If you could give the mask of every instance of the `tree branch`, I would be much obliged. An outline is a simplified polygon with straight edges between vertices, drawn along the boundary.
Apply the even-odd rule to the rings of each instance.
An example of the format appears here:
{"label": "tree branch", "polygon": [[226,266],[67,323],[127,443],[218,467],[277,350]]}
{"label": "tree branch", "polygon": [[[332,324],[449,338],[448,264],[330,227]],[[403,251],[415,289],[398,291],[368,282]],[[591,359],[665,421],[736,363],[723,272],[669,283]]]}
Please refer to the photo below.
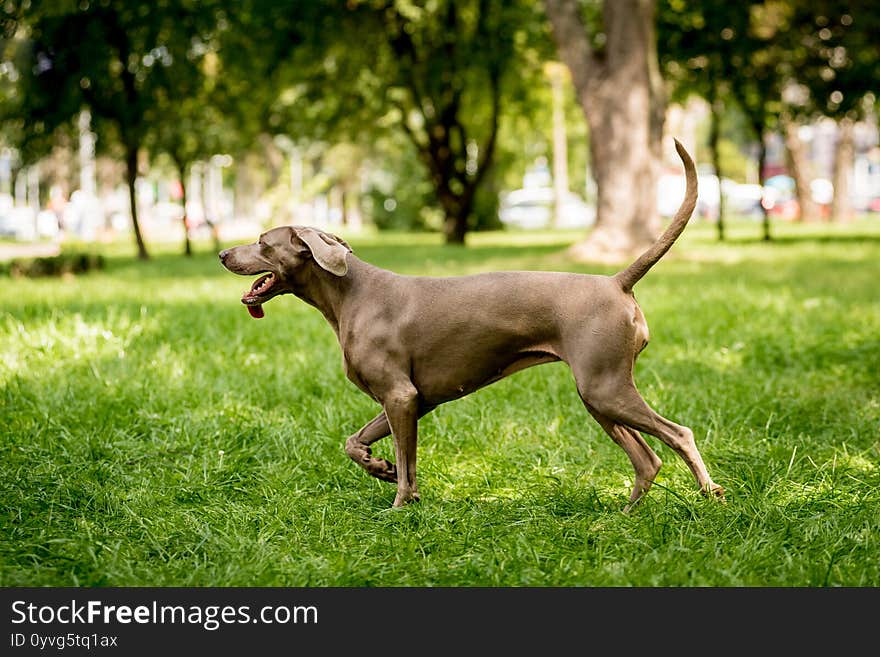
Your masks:
{"label": "tree branch", "polygon": [[577,0],[544,0],[545,11],[549,19],[560,56],[571,72],[573,84],[581,96],[588,94],[602,75],[604,66],[597,57],[589,41],[585,24],[579,12]]}

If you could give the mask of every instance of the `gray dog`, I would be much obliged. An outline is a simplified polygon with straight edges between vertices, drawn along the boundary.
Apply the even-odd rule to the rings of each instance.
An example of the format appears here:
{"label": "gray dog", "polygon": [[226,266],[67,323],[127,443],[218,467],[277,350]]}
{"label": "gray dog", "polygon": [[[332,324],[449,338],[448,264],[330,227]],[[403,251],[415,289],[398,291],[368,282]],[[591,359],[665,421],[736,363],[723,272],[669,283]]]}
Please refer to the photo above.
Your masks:
{"label": "gray dog", "polygon": [[[262,305],[279,294],[292,293],[320,310],[333,329],[342,348],[346,376],[384,410],[347,440],[346,453],[372,476],[398,484],[394,507],[419,499],[416,478],[417,420],[439,405],[464,396],[524,368],[560,360],[568,363],[586,409],[630,458],[636,475],[627,510],[648,491],[662,463],[639,432],[655,435],[685,460],[703,493],[723,497],[723,488],[712,481],[696,446],[692,431],[658,415],[647,405],[635,387],[632,377],[635,359],[648,343],[648,327],[631,289],[667,251],[686,226],[697,201],[697,181],[694,164],[678,140],[675,147],[684,164],[687,182],[685,199],[663,235],[628,267],[612,277],[552,272],[508,271],[447,278],[403,276],[373,266],[355,257],[345,240],[311,227],[287,226],[270,229],[255,243],[228,249],[219,254],[223,266],[239,275],[261,275],[241,300],[255,318],[263,317]],[[397,464],[371,456],[371,444],[392,433]]]}

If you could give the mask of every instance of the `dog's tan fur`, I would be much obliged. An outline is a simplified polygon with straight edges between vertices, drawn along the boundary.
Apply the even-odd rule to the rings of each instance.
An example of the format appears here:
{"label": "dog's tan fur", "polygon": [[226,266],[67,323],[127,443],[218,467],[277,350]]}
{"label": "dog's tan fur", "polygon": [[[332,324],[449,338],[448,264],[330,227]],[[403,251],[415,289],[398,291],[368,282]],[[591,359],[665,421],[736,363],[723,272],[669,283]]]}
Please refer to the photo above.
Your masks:
{"label": "dog's tan fur", "polygon": [[[694,163],[678,141],[675,146],[686,168],[687,196],[667,229],[648,250],[624,270],[611,277],[551,272],[498,272],[448,278],[402,276],[373,266],[357,258],[342,239],[314,228],[286,226],[269,230],[256,243],[225,250],[219,255],[226,269],[241,275],[272,274],[262,286],[256,285],[241,301],[255,309],[276,295],[291,292],[320,310],[339,337],[347,378],[381,405],[384,410],[346,441],[346,453],[371,475],[398,484],[394,507],[419,498],[416,479],[417,419],[442,403],[454,400],[527,367],[560,359],[570,366],[580,396],[588,411],[630,458],[636,477],[628,508],[648,491],[662,463],[639,432],[657,436],[685,460],[703,492],[723,496],[723,489],[711,480],[690,430],[658,415],[641,399],[632,378],[635,360],[648,341],[648,325],[632,293],[633,286],[668,250],[685,227],[696,205],[697,183]],[[392,433],[398,466],[372,456],[370,444]]]}

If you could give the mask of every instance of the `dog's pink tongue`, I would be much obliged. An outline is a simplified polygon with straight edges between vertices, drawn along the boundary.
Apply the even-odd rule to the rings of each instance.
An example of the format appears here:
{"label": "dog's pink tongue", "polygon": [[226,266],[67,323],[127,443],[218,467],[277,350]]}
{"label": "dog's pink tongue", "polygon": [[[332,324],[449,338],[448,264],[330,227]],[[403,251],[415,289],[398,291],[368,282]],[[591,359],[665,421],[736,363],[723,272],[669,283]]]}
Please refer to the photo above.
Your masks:
{"label": "dog's pink tongue", "polygon": [[264,312],[261,305],[248,305],[247,307],[248,311],[253,318],[259,319],[264,317]]}

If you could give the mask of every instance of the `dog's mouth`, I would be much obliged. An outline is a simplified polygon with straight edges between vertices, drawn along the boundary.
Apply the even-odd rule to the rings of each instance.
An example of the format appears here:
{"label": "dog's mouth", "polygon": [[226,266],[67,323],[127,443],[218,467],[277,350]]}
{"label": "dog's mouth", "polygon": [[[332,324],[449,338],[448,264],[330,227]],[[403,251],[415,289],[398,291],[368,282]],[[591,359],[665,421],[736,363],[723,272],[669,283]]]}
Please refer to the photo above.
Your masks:
{"label": "dog's mouth", "polygon": [[246,305],[248,310],[252,317],[258,319],[264,317],[264,312],[261,305],[282,291],[275,286],[278,280],[275,274],[270,272],[263,275],[256,279],[249,290],[241,297],[241,302]]}

